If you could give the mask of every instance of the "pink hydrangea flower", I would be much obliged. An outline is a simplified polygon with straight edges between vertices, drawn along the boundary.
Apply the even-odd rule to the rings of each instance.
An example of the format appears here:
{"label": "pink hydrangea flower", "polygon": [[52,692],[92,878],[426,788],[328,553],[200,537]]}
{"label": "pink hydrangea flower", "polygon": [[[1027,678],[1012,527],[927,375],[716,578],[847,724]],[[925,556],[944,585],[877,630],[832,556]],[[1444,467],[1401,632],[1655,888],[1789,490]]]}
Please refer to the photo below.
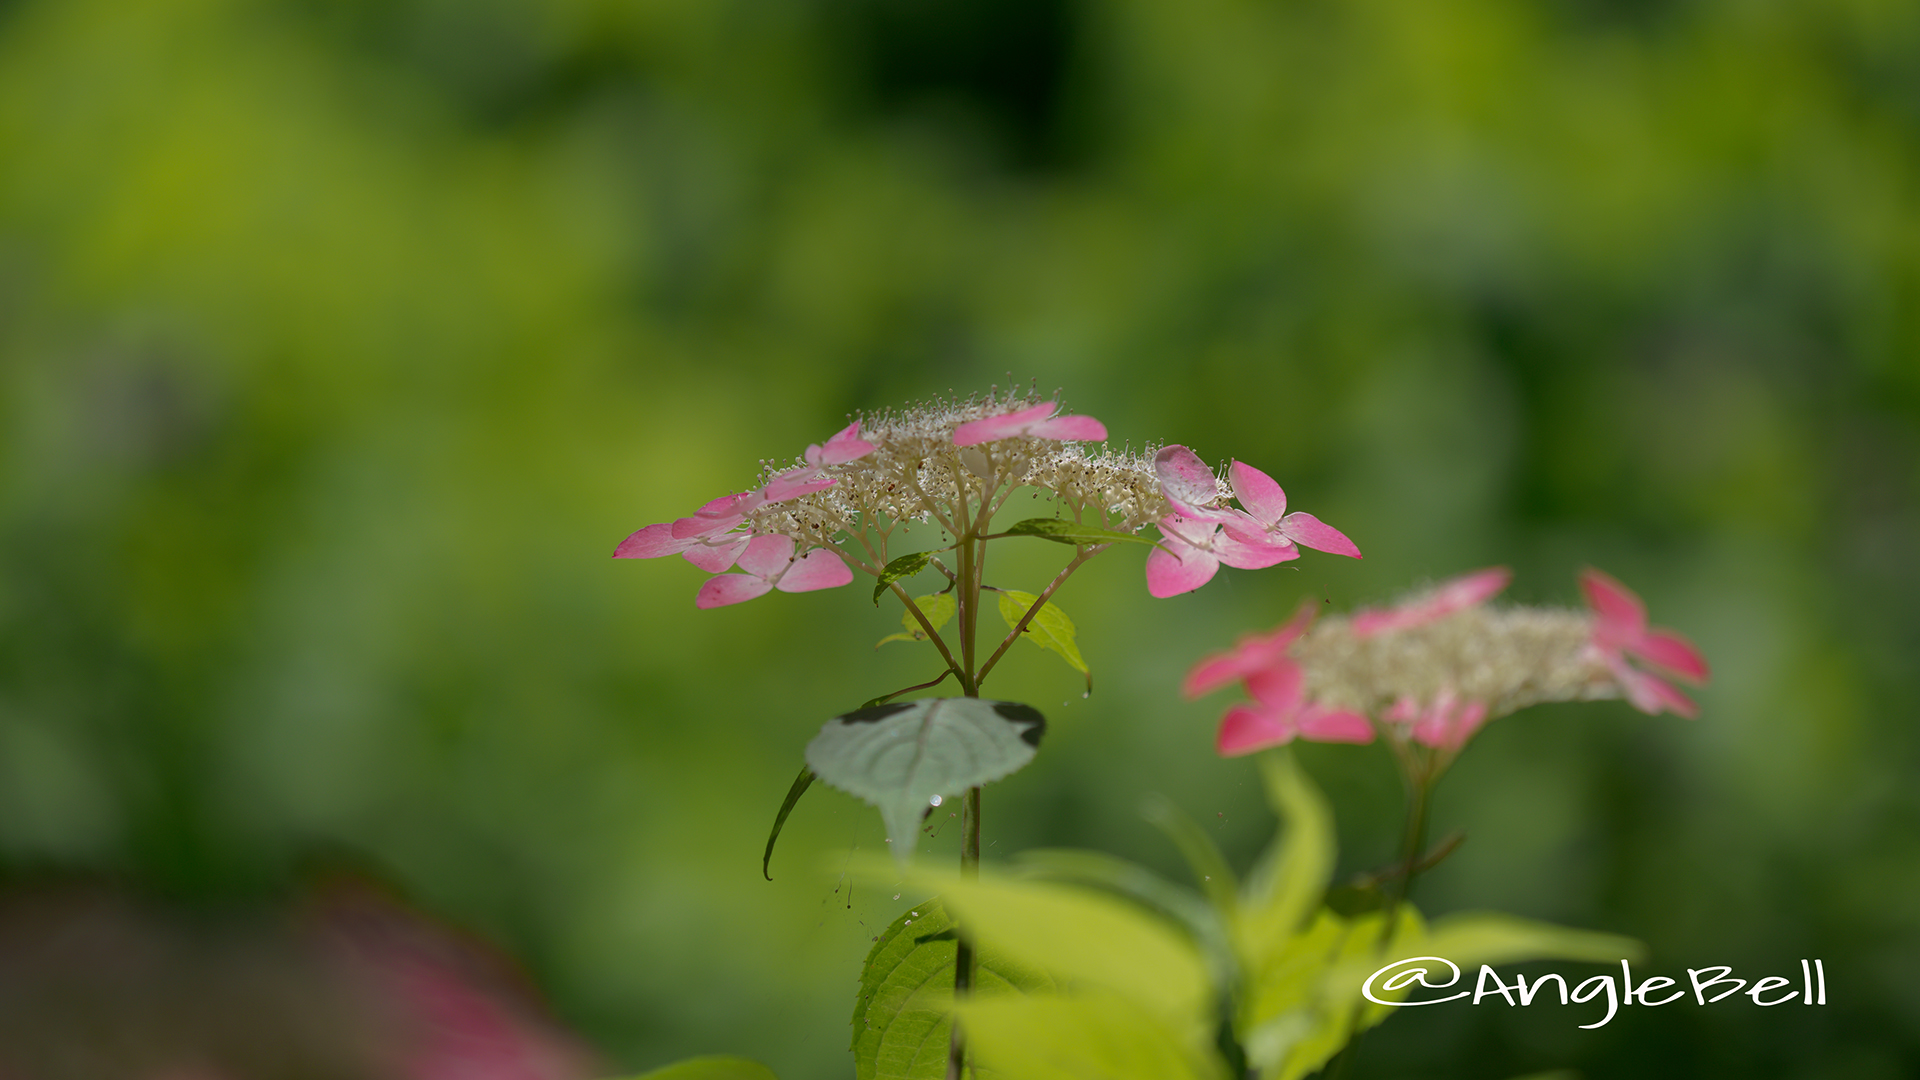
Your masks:
{"label": "pink hydrangea flower", "polygon": [[1660,677],[1630,665],[1626,657],[1633,656],[1683,680],[1703,685],[1711,674],[1702,654],[1684,637],[1670,630],[1648,627],[1645,604],[1619,581],[1590,566],[1581,573],[1580,586],[1596,617],[1590,644],[1613,672],[1632,706],[1652,716],[1666,708],[1689,719],[1696,716],[1699,709],[1689,697]]}
{"label": "pink hydrangea flower", "polygon": [[1487,720],[1489,711],[1486,703],[1460,697],[1452,687],[1443,687],[1432,702],[1423,707],[1412,698],[1404,697],[1385,713],[1384,719],[1390,722],[1408,725],[1413,739],[1423,745],[1456,753]]}
{"label": "pink hydrangea flower", "polygon": [[775,589],[792,594],[846,585],[853,580],[852,572],[838,553],[822,548],[812,550],[795,559],[793,539],[782,534],[754,537],[738,558],[738,566],[744,573],[723,573],[709,579],[699,590],[696,602],[697,608],[706,609],[752,600]]}
{"label": "pink hydrangea flower", "polygon": [[1019,436],[1065,441],[1104,441],[1107,437],[1106,427],[1096,419],[1085,416],[1054,416],[1059,406],[1053,402],[1044,402],[1030,408],[960,424],[953,432],[953,444],[958,447],[967,447],[997,440]]}
{"label": "pink hydrangea flower", "polygon": [[694,565],[710,573],[721,573],[731,568],[752,539],[744,533],[726,533],[716,536],[674,537],[672,523],[661,523],[644,527],[623,540],[614,553],[614,558],[655,558],[678,554]]}
{"label": "pink hydrangea flower", "polygon": [[1244,512],[1223,524],[1228,533],[1244,543],[1292,543],[1322,551],[1357,558],[1363,557],[1355,544],[1340,531],[1303,512],[1286,514],[1287,502],[1284,491],[1271,477],[1254,467],[1234,460],[1229,467],[1229,481]]}
{"label": "pink hydrangea flower", "polygon": [[809,466],[817,468],[829,465],[841,464],[863,458],[872,453],[876,448],[873,444],[860,438],[860,422],[855,421],[834,435],[824,444],[812,444],[807,447],[804,457]]}
{"label": "pink hydrangea flower", "polygon": [[1367,609],[1357,613],[1350,620],[1355,637],[1363,639],[1378,634],[1422,626],[1479,605],[1503,590],[1511,580],[1512,571],[1505,567],[1492,567],[1451,579],[1414,601],[1384,610]]}
{"label": "pink hydrangea flower", "polygon": [[1145,569],[1150,594],[1158,599],[1196,590],[1212,579],[1221,563],[1241,569],[1260,569],[1298,558],[1298,549],[1292,545],[1249,544],[1231,536],[1217,523],[1193,519],[1176,512],[1158,522],[1158,528],[1168,545],[1153,550],[1147,556]]}
{"label": "pink hydrangea flower", "polygon": [[1244,636],[1233,650],[1205,658],[1189,672],[1182,691],[1190,698],[1199,697],[1233,681],[1240,680],[1253,700],[1230,707],[1222,719],[1216,743],[1219,754],[1237,757],[1298,738],[1326,742],[1367,743],[1374,739],[1374,729],[1365,716],[1348,710],[1332,709],[1304,698],[1304,669],[1288,655],[1288,648],[1303,635],[1317,613],[1315,607],[1305,605],[1288,623],[1270,633]]}

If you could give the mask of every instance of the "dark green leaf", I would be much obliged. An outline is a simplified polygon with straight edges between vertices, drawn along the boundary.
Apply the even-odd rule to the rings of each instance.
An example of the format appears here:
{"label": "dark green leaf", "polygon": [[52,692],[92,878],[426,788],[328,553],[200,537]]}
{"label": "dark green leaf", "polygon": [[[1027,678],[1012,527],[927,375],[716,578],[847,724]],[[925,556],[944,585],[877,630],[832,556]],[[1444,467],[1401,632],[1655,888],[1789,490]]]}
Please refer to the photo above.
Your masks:
{"label": "dark green leaf", "polygon": [[924,569],[933,556],[933,552],[924,551],[898,557],[887,563],[878,577],[873,594],[875,606],[893,583],[911,577]]}
{"label": "dark green leaf", "polygon": [[1144,544],[1154,547],[1155,541],[1136,534],[1103,528],[1055,518],[1034,518],[1021,521],[1006,530],[1006,536],[1029,536],[1079,546],[1124,542]]}
{"label": "dark green leaf", "polygon": [[799,800],[815,779],[815,775],[810,768],[804,766],[788,792],[777,814],[768,839],[763,857],[763,876],[770,882],[769,865],[776,841],[790,813]]}
{"label": "dark green leaf", "polygon": [[[956,948],[951,918],[937,898],[923,902],[898,918],[883,932],[865,960],[853,1020],[853,1040],[857,1080],[941,1080],[945,1075]],[[1017,963],[1003,953],[988,947],[975,950],[974,994],[979,998],[1048,992],[1056,989],[1053,979],[1037,969]]]}
{"label": "dark green leaf", "polygon": [[936,798],[942,800],[1013,773],[1032,759],[1046,724],[1043,716],[1030,706],[971,698],[932,698],[860,709],[829,721],[806,748],[806,762],[820,779],[879,808],[897,861],[904,864],[911,855],[921,817]]}

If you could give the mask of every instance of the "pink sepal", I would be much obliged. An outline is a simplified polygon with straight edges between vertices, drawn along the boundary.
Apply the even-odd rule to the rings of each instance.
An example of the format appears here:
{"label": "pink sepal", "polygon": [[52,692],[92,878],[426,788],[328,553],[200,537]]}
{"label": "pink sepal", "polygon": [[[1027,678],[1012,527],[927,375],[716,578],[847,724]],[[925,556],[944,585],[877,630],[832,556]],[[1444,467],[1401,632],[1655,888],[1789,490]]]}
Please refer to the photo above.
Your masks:
{"label": "pink sepal", "polygon": [[1614,578],[1589,566],[1582,571],[1579,581],[1581,589],[1597,617],[1594,632],[1594,643],[1604,649],[1620,649],[1639,638],[1647,626],[1646,607],[1635,594]]}
{"label": "pink sepal", "polygon": [[1269,475],[1254,467],[1236,460],[1229,464],[1229,479],[1236,497],[1244,509],[1263,526],[1277,524],[1285,515],[1287,503],[1284,491]]}
{"label": "pink sepal", "polygon": [[1280,524],[1279,531],[1286,537],[1299,545],[1330,553],[1361,559],[1361,552],[1351,540],[1338,530],[1322,522],[1311,514],[1297,512],[1287,516]]}
{"label": "pink sepal", "polygon": [[1196,590],[1210,581],[1217,571],[1219,560],[1209,552],[1183,543],[1172,536],[1163,528],[1162,533],[1169,541],[1169,545],[1180,552],[1178,557],[1161,548],[1156,548],[1147,555],[1145,570],[1150,595],[1156,598],[1166,598]]}
{"label": "pink sepal", "polygon": [[760,492],[752,491],[716,498],[697,510],[694,515],[673,522],[672,535],[676,538],[687,539],[727,531],[742,521],[746,513],[760,505],[764,498]]}
{"label": "pink sepal", "polygon": [[761,535],[753,538],[738,559],[739,568],[757,577],[766,578],[770,583],[786,569],[793,556],[795,544],[791,537],[783,535]]}
{"label": "pink sepal", "polygon": [[1511,571],[1504,567],[1494,567],[1470,573],[1445,582],[1420,601],[1384,610],[1365,610],[1353,616],[1351,625],[1356,636],[1363,638],[1377,634],[1422,626],[1476,606],[1502,591],[1511,580]]}
{"label": "pink sepal", "polygon": [[724,573],[708,579],[701,587],[696,598],[696,606],[701,610],[739,603],[759,597],[772,590],[774,584],[765,578],[750,574]]}
{"label": "pink sepal", "polygon": [[808,466],[784,472],[773,477],[760,493],[767,504],[777,504],[830,488],[836,483],[834,478],[823,475],[817,466]]}
{"label": "pink sepal", "polygon": [[711,574],[721,573],[734,566],[739,556],[749,544],[750,537],[741,535],[730,541],[717,542],[710,540],[697,540],[687,547],[682,553],[686,561]]}
{"label": "pink sepal", "polygon": [[1291,742],[1295,735],[1295,729],[1282,719],[1248,705],[1236,705],[1228,710],[1222,719],[1216,741],[1217,752],[1224,757],[1244,756],[1266,748]]}
{"label": "pink sepal", "polygon": [[1288,649],[1305,631],[1317,614],[1317,606],[1304,603],[1292,619],[1272,632],[1244,636],[1231,651],[1203,659],[1190,671],[1183,684],[1183,694],[1190,699],[1202,696],[1230,682],[1247,677],[1250,673],[1285,660]]}
{"label": "pink sepal", "polygon": [[778,578],[776,585],[781,592],[795,593],[813,591],[847,585],[853,580],[852,571],[837,552],[821,548],[809,551],[791,564]]}
{"label": "pink sepal", "polygon": [[840,464],[859,459],[871,454],[877,447],[859,437],[859,422],[855,421],[830,438],[824,445],[809,445],[805,453],[805,460],[814,467]]}
{"label": "pink sepal", "polygon": [[1045,421],[1058,409],[1054,402],[1045,402],[1026,409],[969,422],[958,426],[953,436],[954,446],[965,447],[1023,434],[1031,426]]}
{"label": "pink sepal", "polygon": [[1348,710],[1327,709],[1316,704],[1309,704],[1296,719],[1295,723],[1301,738],[1311,741],[1331,743],[1370,744],[1375,738],[1375,730],[1365,715]]}
{"label": "pink sepal", "polygon": [[1661,667],[1682,678],[1698,683],[1706,682],[1711,674],[1703,655],[1684,637],[1672,631],[1662,630],[1647,630],[1632,650],[1644,660]]}
{"label": "pink sepal", "polygon": [[1210,468],[1187,447],[1176,444],[1164,447],[1156,454],[1154,467],[1163,494],[1184,516],[1205,520],[1223,520],[1232,516],[1212,507],[1219,495],[1217,479]]}
{"label": "pink sepal", "polygon": [[1623,661],[1615,660],[1609,664],[1627,699],[1634,708],[1649,715],[1656,715],[1665,709],[1688,719],[1697,718],[1698,708],[1691,698],[1658,676],[1632,668]]}
{"label": "pink sepal", "polygon": [[1030,436],[1059,441],[1084,441],[1095,442],[1107,440],[1107,430],[1101,422],[1089,416],[1063,416],[1047,420],[1032,426],[1027,432]]}
{"label": "pink sepal", "polygon": [[678,539],[672,536],[672,523],[662,523],[647,526],[633,533],[619,544],[613,558],[656,558],[679,553],[685,550],[691,541]]}

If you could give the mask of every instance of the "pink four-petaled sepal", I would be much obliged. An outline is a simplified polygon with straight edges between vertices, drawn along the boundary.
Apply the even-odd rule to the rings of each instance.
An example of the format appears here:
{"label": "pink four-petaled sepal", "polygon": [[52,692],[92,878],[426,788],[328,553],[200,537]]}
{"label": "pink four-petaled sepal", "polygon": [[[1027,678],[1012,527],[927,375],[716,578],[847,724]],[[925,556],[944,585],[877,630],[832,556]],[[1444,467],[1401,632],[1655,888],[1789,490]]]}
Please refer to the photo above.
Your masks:
{"label": "pink four-petaled sepal", "polygon": [[1245,463],[1234,461],[1229,466],[1229,482],[1245,513],[1224,523],[1228,533],[1244,543],[1292,543],[1326,552],[1358,558],[1362,555],[1356,545],[1340,531],[1303,512],[1286,514],[1287,501],[1283,489],[1267,474]]}
{"label": "pink four-petaled sepal", "polygon": [[1492,567],[1457,577],[1445,582],[1417,601],[1382,610],[1364,610],[1352,616],[1351,627],[1357,637],[1364,638],[1383,633],[1415,628],[1477,606],[1502,591],[1511,580],[1512,573],[1507,567]]}
{"label": "pink four-petaled sepal", "polygon": [[738,566],[743,573],[723,573],[709,579],[700,589],[696,599],[696,607],[705,609],[738,603],[759,597],[775,589],[792,594],[846,585],[853,580],[852,572],[837,553],[824,548],[812,550],[795,559],[793,539],[782,534],[755,537],[738,557]]}
{"label": "pink four-petaled sepal", "polygon": [[1145,567],[1150,596],[1165,598],[1196,590],[1212,579],[1221,563],[1240,569],[1260,569],[1298,558],[1298,549],[1293,545],[1249,544],[1230,536],[1217,523],[1191,518],[1175,513],[1156,523],[1166,543],[1148,554]]}
{"label": "pink four-petaled sepal", "polygon": [[1242,637],[1231,650],[1204,658],[1189,671],[1183,683],[1182,692],[1189,699],[1196,699],[1235,681],[1246,679],[1255,672],[1275,665],[1286,659],[1288,649],[1309,627],[1317,614],[1318,606],[1308,602],[1286,623],[1267,634],[1250,634]]}
{"label": "pink four-petaled sepal", "polygon": [[818,467],[841,464],[863,458],[874,452],[876,446],[860,438],[859,422],[855,421],[828,439],[825,444],[812,444],[807,447],[804,457],[809,466]]}
{"label": "pink four-petaled sepal", "polygon": [[1632,706],[1651,715],[1666,709],[1691,719],[1698,714],[1697,706],[1688,696],[1658,676],[1632,667],[1625,658],[1630,655],[1693,684],[1705,684],[1711,673],[1700,651],[1677,632],[1648,626],[1645,605],[1633,592],[1609,575],[1590,567],[1582,571],[1579,584],[1596,617],[1590,643],[1616,677]]}
{"label": "pink four-petaled sepal", "polygon": [[1108,432],[1098,420],[1085,416],[1054,416],[1059,406],[1053,402],[1044,402],[1026,409],[960,424],[954,431],[953,442],[956,447],[966,447],[1017,436],[1023,436],[1061,441],[1104,441]]}

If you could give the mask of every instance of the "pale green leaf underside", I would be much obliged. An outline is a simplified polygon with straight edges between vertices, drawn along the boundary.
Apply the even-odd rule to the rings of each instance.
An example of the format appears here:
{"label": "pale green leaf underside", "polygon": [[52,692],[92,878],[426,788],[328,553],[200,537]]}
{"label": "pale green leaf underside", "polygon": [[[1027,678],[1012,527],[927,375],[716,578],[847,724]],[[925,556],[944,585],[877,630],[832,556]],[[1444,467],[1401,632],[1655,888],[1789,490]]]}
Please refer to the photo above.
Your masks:
{"label": "pale green leaf underside", "polygon": [[804,752],[809,766],[827,784],[869,802],[880,810],[896,860],[904,864],[912,852],[919,822],[935,796],[945,799],[1011,774],[1032,760],[1045,725],[1042,715],[1028,705],[954,696],[864,708],[829,721]]}
{"label": "pale green leaf underside", "polygon": [[[923,902],[894,921],[873,946],[864,965],[853,1020],[853,1040],[857,1080],[943,1080],[951,1032],[950,1015],[956,949],[951,919],[938,898]],[[976,951],[974,994],[980,999],[1055,991],[1054,979],[1037,969],[1019,964],[1001,951],[984,947]]]}
{"label": "pale green leaf underside", "polygon": [[[1076,644],[1076,627],[1070,618],[1049,600],[1030,620],[1023,636],[1040,647],[1061,656],[1071,667],[1085,675],[1089,692],[1092,688],[1090,671]],[[1036,595],[1015,590],[1001,590],[998,595],[999,612],[1011,631],[1039,599]]]}

